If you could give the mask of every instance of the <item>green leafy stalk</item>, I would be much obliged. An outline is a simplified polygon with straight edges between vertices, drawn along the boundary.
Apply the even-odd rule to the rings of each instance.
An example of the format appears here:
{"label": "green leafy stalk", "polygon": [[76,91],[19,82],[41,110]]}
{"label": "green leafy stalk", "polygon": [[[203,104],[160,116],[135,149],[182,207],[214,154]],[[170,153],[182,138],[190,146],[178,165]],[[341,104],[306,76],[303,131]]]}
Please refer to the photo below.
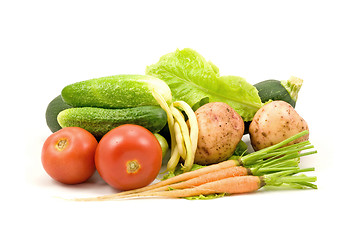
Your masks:
{"label": "green leafy stalk", "polygon": [[293,146],[300,147],[306,146],[310,144],[310,141],[306,140],[308,141],[303,141],[298,143],[286,146],[284,146],[278,149],[275,149],[273,152],[285,151],[286,150],[290,148],[291,148],[295,147]]}
{"label": "green leafy stalk", "polygon": [[[288,166],[288,161],[293,162],[294,164],[299,162],[300,157],[309,155],[317,153],[317,151],[312,151],[308,152],[290,152],[289,154],[285,153],[281,155],[276,157],[266,158],[265,160],[261,161],[260,161],[256,164],[261,164],[265,166],[268,164],[274,165],[275,163],[280,164],[280,165],[285,164]],[[256,165],[255,163],[254,165]]]}
{"label": "green leafy stalk", "polygon": [[312,182],[316,182],[317,178],[314,176],[307,176],[303,174],[299,175],[293,175],[301,172],[314,171],[314,168],[305,168],[303,169],[299,169],[280,172],[263,176],[263,179],[266,186],[279,186],[286,185],[290,187],[297,188],[305,188],[309,187],[312,188],[317,189],[317,185],[310,183]]}
{"label": "green leafy stalk", "polygon": [[240,158],[239,160],[245,167],[256,163],[270,157],[274,157],[274,152],[280,156],[282,156],[283,160],[295,158],[299,156],[300,154],[299,152],[305,148],[307,146],[303,146],[303,144],[299,145],[294,144],[289,146],[286,146],[284,151],[281,151],[281,147],[283,147],[289,143],[309,133],[305,130],[281,142],[274,145],[255,152],[251,153]]}
{"label": "green leafy stalk", "polygon": [[268,174],[280,172],[285,171],[296,169],[300,169],[296,166],[290,166],[288,167],[263,167],[255,168],[251,170],[252,174],[256,176],[260,176]]}
{"label": "green leafy stalk", "polygon": [[271,166],[276,167],[294,166],[296,166],[297,168],[299,161],[300,163],[300,158],[298,157],[296,158],[295,158],[284,160],[280,158],[276,159],[266,160],[264,160],[262,166],[265,167]]}
{"label": "green leafy stalk", "polygon": [[315,147],[312,145],[299,145],[295,144],[291,146],[286,148],[286,147],[279,149],[276,150],[272,152],[266,154],[266,158],[268,159],[277,158],[286,154],[289,155],[293,153],[310,149]]}

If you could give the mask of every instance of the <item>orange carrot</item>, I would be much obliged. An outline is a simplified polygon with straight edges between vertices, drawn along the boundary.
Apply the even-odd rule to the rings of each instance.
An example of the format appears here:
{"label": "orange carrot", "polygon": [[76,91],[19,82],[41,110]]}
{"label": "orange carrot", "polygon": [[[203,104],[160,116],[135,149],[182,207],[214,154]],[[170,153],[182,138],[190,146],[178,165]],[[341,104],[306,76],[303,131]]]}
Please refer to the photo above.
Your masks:
{"label": "orange carrot", "polygon": [[218,171],[222,169],[226,169],[232,167],[237,166],[240,164],[238,160],[226,160],[228,161],[224,161],[217,164],[206,166],[199,169],[193,171],[187,172],[181,174],[154,184],[145,187],[113,194],[92,198],[82,199],[78,199],[76,200],[86,201],[103,200],[115,198],[121,196],[143,192],[155,189],[172,184],[188,180],[194,178],[198,177],[205,174],[212,173]]}
{"label": "orange carrot", "polygon": [[127,196],[123,196],[124,198],[141,197],[152,197],[150,196],[158,197],[179,198],[184,197],[188,197],[200,195],[205,195],[217,193],[224,193],[233,194],[248,193],[256,191],[264,185],[264,183],[261,176],[237,176],[223,179],[216,181],[206,183],[192,188],[188,188],[179,190],[164,191],[154,192],[145,192],[131,195]]}
{"label": "orange carrot", "polygon": [[[203,184],[210,182],[215,181],[226,178],[238,176],[253,175],[260,176],[269,173],[279,172],[291,170],[299,170],[298,166],[292,166],[279,168],[275,166],[275,167],[268,164],[267,167],[246,168],[242,166],[235,166],[218,170],[219,171],[210,172],[206,174],[184,181],[167,185],[142,192],[154,192],[167,190],[172,189],[181,189],[194,187]],[[288,162],[297,163],[297,158],[292,160],[288,160]]]}
{"label": "orange carrot", "polygon": [[172,184],[168,186],[163,186],[165,187],[177,189],[189,188],[191,187],[198,186],[205,183],[214,181],[230,177],[239,176],[251,175],[250,169],[240,166],[235,166],[228,168],[219,170],[215,172],[211,172],[203,175],[201,175],[195,178],[190,179],[186,181],[173,184]]}
{"label": "orange carrot", "polygon": [[304,188],[308,187],[317,189],[317,186],[311,183],[316,181],[316,177],[309,177],[305,175],[293,176],[296,173],[315,170],[313,168],[308,168],[304,169],[298,169],[280,172],[262,176],[255,176],[251,175],[243,176],[237,176],[225,178],[218,180],[205,183],[198,186],[183,189],[179,189],[164,191],[151,191],[117,197],[118,199],[125,198],[148,197],[163,197],[174,198],[189,197],[203,195],[223,193],[228,194],[237,194],[254,192],[266,185],[275,186],[280,186],[285,184],[293,188]]}
{"label": "orange carrot", "polygon": [[222,169],[221,169],[217,171],[208,173],[188,180],[164,186],[150,190],[146,191],[147,192],[154,192],[166,190],[171,189],[180,189],[189,188],[201,185],[210,182],[230,177],[239,176],[251,175],[251,170],[247,168],[240,166],[236,166],[228,168]]}

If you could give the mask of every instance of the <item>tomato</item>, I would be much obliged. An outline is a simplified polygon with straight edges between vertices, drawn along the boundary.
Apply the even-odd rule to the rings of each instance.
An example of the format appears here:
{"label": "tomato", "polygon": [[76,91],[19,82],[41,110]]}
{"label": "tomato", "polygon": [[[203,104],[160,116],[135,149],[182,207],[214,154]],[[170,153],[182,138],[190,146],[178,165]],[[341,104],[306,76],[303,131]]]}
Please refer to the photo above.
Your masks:
{"label": "tomato", "polygon": [[96,168],[102,178],[111,186],[120,190],[129,190],[143,187],[153,182],[160,170],[162,161],[162,152],[161,147],[157,139],[149,130],[141,126],[129,124],[124,124],[108,132],[99,142],[95,155],[95,160]]}
{"label": "tomato", "polygon": [[93,175],[96,169],[94,159],[96,149],[98,142],[92,134],[82,128],[76,127],[68,127],[59,130],[48,137],[43,146],[41,158],[43,166],[48,175],[57,181],[67,184],[76,184],[84,182]]}

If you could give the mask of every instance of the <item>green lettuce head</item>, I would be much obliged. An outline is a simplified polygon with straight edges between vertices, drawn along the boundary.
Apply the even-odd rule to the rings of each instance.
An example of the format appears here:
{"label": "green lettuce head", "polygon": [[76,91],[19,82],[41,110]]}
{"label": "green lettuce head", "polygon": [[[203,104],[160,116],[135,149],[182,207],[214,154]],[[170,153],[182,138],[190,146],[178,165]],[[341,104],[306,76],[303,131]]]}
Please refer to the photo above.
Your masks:
{"label": "green lettuce head", "polygon": [[206,61],[206,59],[194,50],[186,48],[162,56],[158,62],[146,68],[146,74],[156,77],[165,81],[171,89],[174,101],[181,100],[186,102],[195,109],[205,103],[210,102],[225,102],[241,115],[244,121],[251,121],[256,112],[262,105],[257,89],[246,81],[244,78],[236,76],[220,76],[218,68],[213,63]]}

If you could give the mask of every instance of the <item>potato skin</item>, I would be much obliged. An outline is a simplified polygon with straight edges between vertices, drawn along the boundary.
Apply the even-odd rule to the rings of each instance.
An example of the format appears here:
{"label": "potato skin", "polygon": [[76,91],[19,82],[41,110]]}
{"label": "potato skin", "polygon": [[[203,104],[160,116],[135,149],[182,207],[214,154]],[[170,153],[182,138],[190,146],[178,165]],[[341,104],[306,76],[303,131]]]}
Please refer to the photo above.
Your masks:
{"label": "potato skin", "polygon": [[228,159],[233,153],[237,145],[242,138],[244,131],[244,122],[240,115],[232,108],[228,104],[220,102],[212,102],[204,105],[195,111],[199,127],[199,133],[197,149],[196,149],[194,162],[198,164],[204,165],[217,163]]}
{"label": "potato skin", "polygon": [[[255,151],[271,146],[280,142],[296,134],[305,130],[309,130],[308,126],[306,122],[295,110],[291,105],[286,102],[282,101],[274,101],[265,105],[257,111],[250,125],[249,130],[250,137],[252,145]],[[308,134],[291,142],[288,145],[308,140],[310,135]]]}

